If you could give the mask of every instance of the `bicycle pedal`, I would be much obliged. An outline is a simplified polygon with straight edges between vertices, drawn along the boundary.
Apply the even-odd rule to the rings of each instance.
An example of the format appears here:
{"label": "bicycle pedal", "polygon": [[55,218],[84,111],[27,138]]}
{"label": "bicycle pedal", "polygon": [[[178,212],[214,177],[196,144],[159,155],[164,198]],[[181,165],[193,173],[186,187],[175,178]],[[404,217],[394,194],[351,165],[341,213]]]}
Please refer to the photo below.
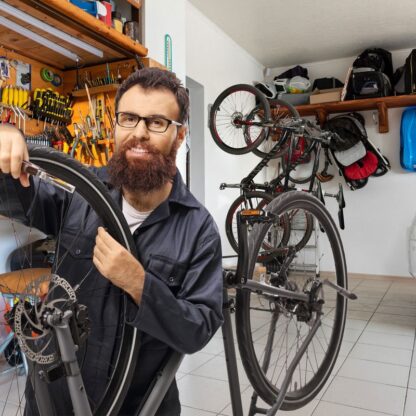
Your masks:
{"label": "bicycle pedal", "polygon": [[335,290],[340,294],[345,297],[346,297],[351,300],[355,300],[358,298],[357,295],[350,291],[334,283],[327,279],[326,279],[322,281],[322,283],[327,285],[334,289]]}

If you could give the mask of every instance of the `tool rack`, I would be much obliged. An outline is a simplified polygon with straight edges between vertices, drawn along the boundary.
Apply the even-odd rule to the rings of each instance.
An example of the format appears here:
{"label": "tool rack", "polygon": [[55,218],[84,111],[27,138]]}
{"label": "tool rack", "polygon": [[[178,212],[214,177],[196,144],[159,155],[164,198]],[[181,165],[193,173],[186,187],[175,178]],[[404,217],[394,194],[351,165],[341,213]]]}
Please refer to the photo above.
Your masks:
{"label": "tool rack", "polygon": [[[143,45],[118,32],[69,2],[60,0],[0,0],[0,55],[10,62],[22,62],[30,64],[31,72],[30,98],[28,102],[13,101],[13,91],[10,87],[10,100],[3,100],[0,107],[2,121],[14,123],[28,136],[32,137],[34,143],[50,143],[42,139],[43,132],[55,129],[64,135],[61,141],[51,142],[57,148],[78,158],[81,162],[97,166],[104,165],[111,154],[113,143],[112,131],[114,126],[114,98],[119,85],[128,75],[140,66],[163,66],[147,56],[148,51]],[[128,2],[131,6],[132,19],[139,21],[141,1],[135,0],[117,0]],[[16,71],[12,68],[9,78],[0,82],[2,87],[15,85],[16,81]],[[38,36],[45,40],[39,42]]]}

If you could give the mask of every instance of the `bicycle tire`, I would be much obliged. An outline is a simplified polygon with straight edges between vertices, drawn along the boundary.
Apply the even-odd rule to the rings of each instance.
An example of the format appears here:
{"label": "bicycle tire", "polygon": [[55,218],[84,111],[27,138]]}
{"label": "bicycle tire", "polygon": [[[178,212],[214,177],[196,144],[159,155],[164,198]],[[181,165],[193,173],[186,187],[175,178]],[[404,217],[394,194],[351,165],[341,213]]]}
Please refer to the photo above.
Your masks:
{"label": "bicycle tire", "polygon": [[[237,221],[237,212],[243,209],[265,209],[268,203],[269,203],[273,200],[274,196],[266,192],[260,191],[250,191],[245,194],[241,195],[234,200],[227,213],[225,224],[225,228],[228,241],[235,252],[238,253]],[[281,230],[278,239],[281,244],[287,244],[290,234],[290,223],[286,217],[280,222]],[[259,253],[259,261],[265,260],[265,253]],[[270,250],[270,244],[268,245],[264,245],[264,250]]]}
{"label": "bicycle tire", "polygon": [[[255,391],[268,404],[272,405],[279,391],[278,385],[282,371],[290,364],[289,356],[276,351],[279,342],[281,347],[299,347],[290,337],[301,336],[303,330],[308,331],[308,322],[302,322],[293,319],[300,309],[270,294],[269,299],[264,295],[265,300],[270,302],[268,307],[257,300],[263,295],[244,289],[237,289],[236,304],[236,327],[238,346],[245,371]],[[333,368],[340,349],[345,325],[347,300],[343,297],[327,290],[324,295],[334,294],[334,299],[328,298],[323,305],[328,314],[323,316],[323,323],[313,338],[294,373],[291,384],[281,407],[282,410],[294,410],[304,406],[314,398],[323,387]],[[347,288],[347,275],[345,257],[340,237],[336,226],[329,213],[319,200],[310,194],[289,192],[276,199],[267,208],[276,215],[280,215],[291,209],[304,209],[311,213],[320,225],[315,226],[318,233],[321,226],[327,238],[334,263],[336,276],[336,283],[342,287]],[[257,258],[257,252],[261,246],[264,233],[268,230],[266,225],[255,225],[250,239],[253,244],[246,276],[252,276]],[[263,371],[261,349],[265,342],[265,332],[268,332],[266,344],[272,346],[268,369]],[[286,283],[291,290],[298,291],[295,269],[293,278],[289,276]],[[279,313],[277,305],[286,305],[286,313]],[[305,277],[305,281],[316,279],[316,276]],[[277,319],[277,323],[272,321],[268,328],[268,319]],[[287,334],[283,336],[278,332],[286,330]],[[314,363],[308,358],[316,359],[316,368]],[[295,324],[295,330],[288,325]],[[304,384],[301,383],[304,376]]]}
{"label": "bicycle tire", "polygon": [[[68,156],[51,148],[34,148],[29,150],[30,161],[39,166],[47,172],[61,180],[74,185],[76,190],[73,195],[77,198],[84,198],[105,226],[107,230],[115,239],[132,253],[135,253],[135,244],[130,231],[118,206],[112,198],[103,183],[87,168]],[[94,400],[94,405],[92,410],[94,415],[110,415],[117,414],[122,404],[132,379],[137,357],[139,342],[138,331],[125,323],[123,316],[117,330],[117,347],[112,353],[112,360],[107,369],[108,374],[103,391],[98,400]],[[119,302],[121,306],[119,310],[125,312],[127,304],[127,297],[121,290],[115,289],[120,293]],[[54,251],[56,270],[59,270],[58,256],[59,248]],[[32,186],[34,193],[43,185],[40,181],[38,186]],[[94,292],[94,299],[98,299],[101,295]],[[69,254],[61,252],[61,258]],[[88,394],[89,386],[85,385],[86,389]],[[86,349],[90,348],[87,341]],[[64,216],[62,223],[66,221]]]}
{"label": "bicycle tire", "polygon": [[238,84],[228,88],[221,93],[214,102],[210,110],[209,121],[209,127],[213,140],[221,149],[230,154],[239,155],[248,153],[258,146],[268,135],[268,127],[253,127],[253,137],[247,135],[245,125],[237,123],[240,121],[245,121],[256,105],[260,106],[264,114],[264,119],[269,120],[270,116],[270,108],[267,99],[259,90],[252,86],[245,84]]}
{"label": "bicycle tire", "polygon": [[[300,116],[296,108],[285,100],[275,99],[269,101],[271,116],[273,122],[279,121],[279,125],[284,125],[293,118],[299,118]],[[280,140],[282,136],[281,131],[279,131],[279,127],[274,129],[270,129],[267,136],[257,147],[253,149],[253,153],[262,159],[267,156],[278,140]],[[289,138],[277,152],[273,157],[274,159],[282,156],[287,153],[289,146],[289,142],[290,138]],[[248,118],[254,118],[256,113],[259,111],[257,107],[249,114]],[[279,113],[283,106],[284,111]],[[289,134],[291,133],[285,132]]]}

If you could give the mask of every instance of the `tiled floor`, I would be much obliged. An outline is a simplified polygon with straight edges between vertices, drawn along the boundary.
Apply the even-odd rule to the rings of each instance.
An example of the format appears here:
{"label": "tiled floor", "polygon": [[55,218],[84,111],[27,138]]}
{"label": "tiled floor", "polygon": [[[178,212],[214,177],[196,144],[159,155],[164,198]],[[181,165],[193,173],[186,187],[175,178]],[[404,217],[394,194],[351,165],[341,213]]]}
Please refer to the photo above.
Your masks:
{"label": "tiled floor", "polygon": [[[278,414],[296,416],[416,416],[416,357],[415,340],[416,318],[416,281],[412,279],[365,278],[357,276],[349,279],[350,288],[359,296],[358,300],[349,302],[347,324],[342,349],[333,373],[317,398],[301,409],[290,412],[279,411]],[[216,415],[233,416],[230,403],[230,398],[221,332],[218,332],[208,345],[201,352],[185,358],[177,376],[181,399],[183,416],[211,416]],[[239,371],[244,415],[247,415],[252,391],[239,360]]]}

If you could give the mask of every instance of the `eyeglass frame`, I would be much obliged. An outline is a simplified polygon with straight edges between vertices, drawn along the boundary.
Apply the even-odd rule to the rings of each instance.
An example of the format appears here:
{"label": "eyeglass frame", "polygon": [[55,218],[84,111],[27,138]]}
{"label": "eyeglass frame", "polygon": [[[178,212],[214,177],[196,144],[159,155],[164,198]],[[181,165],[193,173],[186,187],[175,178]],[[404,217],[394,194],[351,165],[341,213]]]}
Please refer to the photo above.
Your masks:
{"label": "eyeglass frame", "polygon": [[[175,125],[179,127],[183,126],[183,124],[173,120],[167,119],[166,117],[160,116],[154,116],[144,117],[134,113],[126,112],[117,112],[115,113],[116,117],[116,122],[120,127],[129,129],[133,129],[137,127],[141,120],[144,120],[146,128],[149,132],[158,133],[162,134],[166,132],[170,125]],[[147,126],[147,120],[149,120],[150,119],[162,119],[168,122],[166,129],[163,131],[158,131],[150,130]],[[126,114],[134,116],[138,118],[137,122],[134,126],[128,127],[123,126],[119,123],[118,118],[119,114]]]}

